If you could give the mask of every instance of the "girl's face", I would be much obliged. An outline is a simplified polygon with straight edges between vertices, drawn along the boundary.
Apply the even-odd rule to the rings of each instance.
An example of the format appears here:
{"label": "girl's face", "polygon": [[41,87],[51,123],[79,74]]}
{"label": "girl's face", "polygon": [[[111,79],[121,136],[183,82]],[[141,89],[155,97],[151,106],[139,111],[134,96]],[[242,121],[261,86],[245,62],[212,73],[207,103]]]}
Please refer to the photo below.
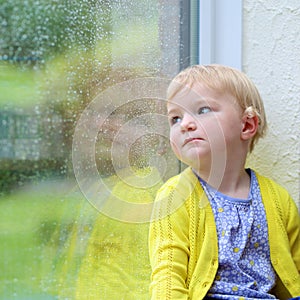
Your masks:
{"label": "girl's face", "polygon": [[170,140],[173,151],[180,160],[198,170],[201,163],[202,167],[210,167],[213,159],[217,160],[222,157],[223,161],[228,159],[228,156],[238,152],[239,147],[242,147],[241,131],[243,127],[242,116],[242,110],[235,102],[235,98],[227,93],[221,94],[201,85],[197,85],[195,88],[179,92],[168,104],[168,116],[170,127]]}

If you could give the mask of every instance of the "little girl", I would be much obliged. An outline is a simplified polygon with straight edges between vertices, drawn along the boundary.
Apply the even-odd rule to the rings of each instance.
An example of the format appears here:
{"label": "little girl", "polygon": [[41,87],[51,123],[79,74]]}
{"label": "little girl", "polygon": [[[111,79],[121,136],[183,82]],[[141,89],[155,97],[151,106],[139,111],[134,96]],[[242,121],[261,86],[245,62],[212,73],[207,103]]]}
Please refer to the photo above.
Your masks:
{"label": "little girl", "polygon": [[260,175],[253,170],[245,168],[246,157],[253,148],[258,139],[264,135],[267,126],[263,104],[259,93],[254,85],[242,72],[228,67],[217,65],[202,66],[196,65],[184,70],[175,77],[168,90],[168,115],[170,126],[170,142],[175,155],[188,166],[182,173],[168,180],[162,187],[157,194],[149,236],[149,249],[152,271],[150,290],[152,300],[183,299],[287,299],[300,296],[300,219],[297,207],[286,190],[271,180]]}

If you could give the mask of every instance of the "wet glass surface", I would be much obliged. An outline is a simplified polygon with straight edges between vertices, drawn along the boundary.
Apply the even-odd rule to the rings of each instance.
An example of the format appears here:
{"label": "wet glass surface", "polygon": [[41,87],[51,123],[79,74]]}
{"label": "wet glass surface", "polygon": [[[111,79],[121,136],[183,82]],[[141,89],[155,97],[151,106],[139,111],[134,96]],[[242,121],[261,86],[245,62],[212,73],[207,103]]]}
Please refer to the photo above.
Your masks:
{"label": "wet glass surface", "polygon": [[177,73],[184,59],[180,53],[183,46],[181,14],[182,10],[181,1],[151,0],[101,0],[60,1],[56,0],[33,0],[19,1],[0,1],[0,245],[0,299],[148,299],[148,288],[150,272],[147,245],[147,235],[151,206],[157,189],[167,178],[178,172],[178,164],[168,149],[168,132],[166,123],[164,91],[169,79]]}

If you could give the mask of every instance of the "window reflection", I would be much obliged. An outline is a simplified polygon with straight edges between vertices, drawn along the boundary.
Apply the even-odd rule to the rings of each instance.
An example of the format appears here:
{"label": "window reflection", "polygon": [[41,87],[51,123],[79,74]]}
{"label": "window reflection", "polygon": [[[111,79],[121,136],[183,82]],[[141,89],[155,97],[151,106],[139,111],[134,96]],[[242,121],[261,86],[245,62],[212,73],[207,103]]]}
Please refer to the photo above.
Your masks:
{"label": "window reflection", "polygon": [[[87,106],[100,93],[119,83],[132,79],[152,76],[171,77],[179,70],[182,59],[180,55],[180,23],[181,1],[151,0],[45,1],[34,0],[18,1],[8,0],[0,3],[0,144],[0,254],[2,258],[0,264],[0,298],[7,299],[121,299],[148,299],[148,285],[150,273],[147,245],[148,223],[140,224],[121,222],[101,213],[88,201],[79,188],[74,175],[72,161],[72,144],[76,123]],[[122,170],[124,177],[120,179],[111,158],[112,142],[122,129],[128,128],[127,133],[134,129],[156,126],[150,119],[138,117],[151,113],[163,113],[163,105],[155,103],[150,99],[136,99],[136,101],[118,107],[107,117],[97,137],[95,155],[98,172],[110,189],[108,197],[118,197],[130,202],[139,199],[146,203],[151,203],[162,181],[177,171],[177,162],[166,149],[168,141],[164,136],[153,134],[142,135],[129,145],[128,158],[130,170],[142,178],[152,168],[148,160],[159,152],[170,167],[170,172],[148,188],[140,189],[123,179],[131,177],[132,172],[126,173],[127,164]]]}

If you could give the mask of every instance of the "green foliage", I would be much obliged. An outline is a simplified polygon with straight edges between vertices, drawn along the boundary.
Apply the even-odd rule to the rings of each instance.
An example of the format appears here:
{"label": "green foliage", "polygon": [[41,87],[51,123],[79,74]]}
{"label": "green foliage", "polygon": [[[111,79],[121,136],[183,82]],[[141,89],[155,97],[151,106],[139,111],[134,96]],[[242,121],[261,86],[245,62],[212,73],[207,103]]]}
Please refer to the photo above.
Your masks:
{"label": "green foliage", "polygon": [[[4,60],[32,62],[43,60],[55,53],[61,53],[75,45],[79,45],[84,48],[90,48],[94,46],[97,39],[99,39],[99,35],[110,34],[108,23],[110,11],[106,1],[85,1],[79,0],[75,1],[65,0],[28,0],[24,1],[0,1],[0,37],[1,44],[0,51],[0,55]],[[102,24],[99,28],[99,17]]]}
{"label": "green foliage", "polygon": [[52,159],[48,159],[40,160],[33,162],[30,160],[16,160],[18,159],[11,160],[7,159],[7,160],[2,159],[0,162],[1,167],[0,172],[0,195],[8,193],[15,188],[18,188],[23,186],[30,182],[43,181],[56,177],[56,178],[61,177],[60,171],[63,165],[63,161]]}

